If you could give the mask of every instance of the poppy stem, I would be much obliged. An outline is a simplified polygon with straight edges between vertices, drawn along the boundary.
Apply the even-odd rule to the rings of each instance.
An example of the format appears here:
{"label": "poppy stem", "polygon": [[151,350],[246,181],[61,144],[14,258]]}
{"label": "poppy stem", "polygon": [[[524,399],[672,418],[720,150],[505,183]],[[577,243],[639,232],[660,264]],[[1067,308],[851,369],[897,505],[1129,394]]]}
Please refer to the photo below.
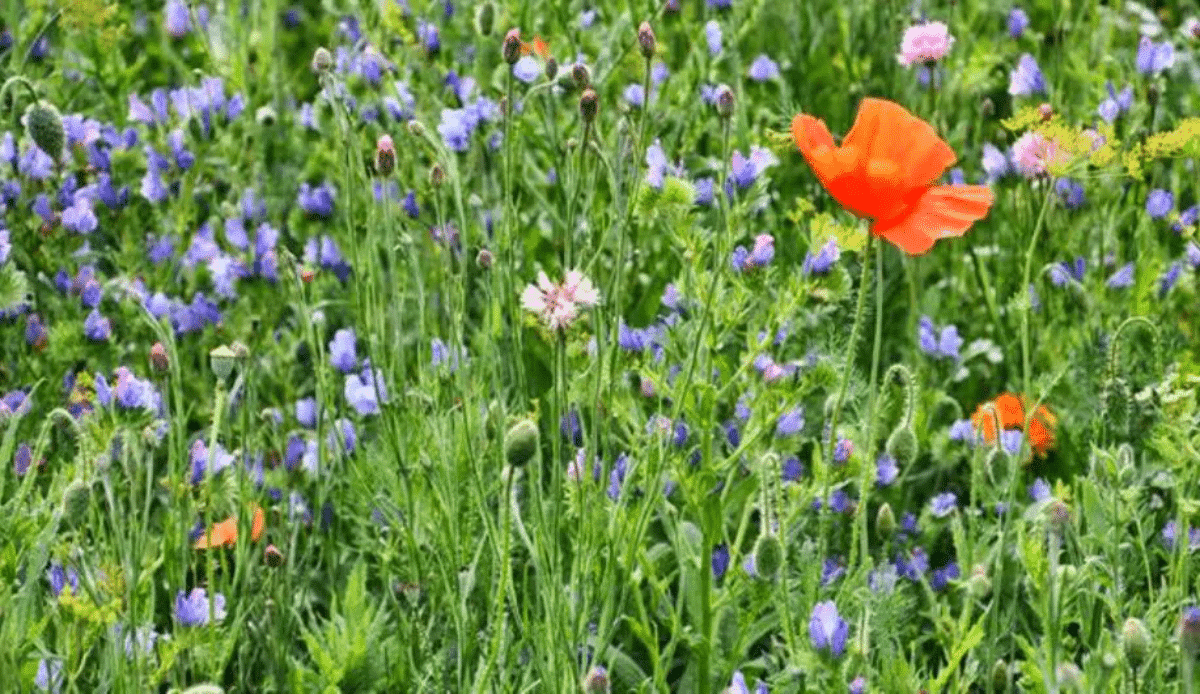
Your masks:
{"label": "poppy stem", "polygon": [[[883,312],[883,245],[879,243],[875,244],[875,307],[873,343],[867,408],[865,460],[861,465],[859,503],[859,522],[856,529],[860,542],[860,566],[869,563],[869,546],[867,500],[870,484],[872,464],[875,452],[875,436],[874,429],[877,399],[876,386],[878,379],[881,356]],[[906,408],[906,423],[911,414],[911,403]],[[865,291],[865,284],[860,290],[860,297]],[[831,440],[836,441],[836,437],[831,432]]]}
{"label": "poppy stem", "polygon": [[1023,303],[1021,340],[1022,344],[1022,385],[1024,393],[1030,393],[1032,376],[1031,371],[1032,354],[1031,356],[1029,317],[1033,309],[1032,300],[1029,292],[1034,252],[1042,230],[1049,204],[1054,193],[1053,188],[1049,186],[1045,196],[1035,224],[1026,255],[1022,283],[1018,290],[1026,293]]}

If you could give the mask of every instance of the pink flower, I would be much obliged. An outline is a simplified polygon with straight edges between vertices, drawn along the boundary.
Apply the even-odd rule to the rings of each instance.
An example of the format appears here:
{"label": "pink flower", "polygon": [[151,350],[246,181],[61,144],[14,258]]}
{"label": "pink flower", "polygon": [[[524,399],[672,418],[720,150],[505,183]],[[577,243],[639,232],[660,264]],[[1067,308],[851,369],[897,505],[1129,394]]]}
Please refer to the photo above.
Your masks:
{"label": "pink flower", "polygon": [[898,59],[903,66],[908,67],[916,63],[925,63],[938,61],[946,56],[955,40],[949,33],[947,24],[940,22],[932,22],[909,27],[904,34]]}
{"label": "pink flower", "polygon": [[1065,162],[1069,154],[1055,142],[1044,137],[1040,132],[1028,132],[1020,137],[1012,146],[1012,159],[1017,172],[1023,176],[1030,179],[1047,173],[1048,167]]}
{"label": "pink flower", "polygon": [[522,295],[522,306],[527,310],[540,316],[551,330],[565,330],[578,316],[581,307],[590,307],[599,304],[599,293],[592,283],[577,270],[570,270],[561,285],[556,285],[551,282],[544,272],[540,272],[536,284],[528,285]]}

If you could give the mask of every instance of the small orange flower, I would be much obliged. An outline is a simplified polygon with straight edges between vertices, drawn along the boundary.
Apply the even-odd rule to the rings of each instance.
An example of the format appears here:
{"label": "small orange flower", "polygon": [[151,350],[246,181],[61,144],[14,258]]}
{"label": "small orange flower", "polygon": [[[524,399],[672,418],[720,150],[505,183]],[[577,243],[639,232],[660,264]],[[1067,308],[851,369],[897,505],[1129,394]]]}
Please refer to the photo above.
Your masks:
{"label": "small orange flower", "polygon": [[986,186],[952,185],[934,185],[936,180],[958,159],[949,145],[938,137],[932,126],[894,102],[869,97],[862,101],[854,124],[838,147],[824,121],[807,114],[797,114],[791,126],[794,141],[821,183],[846,210],[859,217],[872,219],[871,231],[911,255],[926,253],[938,239],[960,236],[976,221],[986,216],[994,200],[993,192]]}
{"label": "small orange flower", "polygon": [[544,60],[548,60],[550,56],[550,52],[548,44],[539,36],[535,36],[531,43],[521,42],[521,52],[522,56],[532,53],[536,54]]}
{"label": "small orange flower", "polygon": [[[205,549],[213,547],[232,546],[236,544],[238,533],[237,519],[235,515],[227,519],[213,524],[212,529],[194,543],[194,549]],[[257,505],[253,505],[253,518],[251,532],[251,539],[256,542],[261,538],[265,525],[265,515],[263,509]]]}
{"label": "small orange flower", "polygon": [[[1027,397],[1005,392],[992,401],[980,405],[971,417],[974,428],[982,434],[985,443],[993,444],[997,441],[996,422],[997,418],[1002,430],[1022,429],[1025,423],[1026,411],[1031,404]],[[1045,456],[1055,443],[1055,435],[1054,430],[1057,424],[1057,417],[1043,404],[1035,409],[1029,423],[1028,437],[1032,450],[1040,456]]]}

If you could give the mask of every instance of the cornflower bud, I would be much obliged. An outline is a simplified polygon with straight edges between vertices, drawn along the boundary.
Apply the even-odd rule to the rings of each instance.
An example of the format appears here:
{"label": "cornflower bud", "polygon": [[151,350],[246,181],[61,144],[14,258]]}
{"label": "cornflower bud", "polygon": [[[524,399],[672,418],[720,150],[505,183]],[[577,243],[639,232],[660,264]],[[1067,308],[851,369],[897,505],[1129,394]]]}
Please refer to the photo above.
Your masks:
{"label": "cornflower bud", "polygon": [[579,103],[580,111],[585,123],[589,124],[594,121],[598,111],[598,97],[594,89],[588,88],[581,95]]}
{"label": "cornflower bud", "polygon": [[643,21],[638,28],[637,36],[642,55],[646,60],[650,60],[654,57],[656,50],[656,37],[650,25],[647,21]]}
{"label": "cornflower bud", "polygon": [[502,54],[503,58],[510,66],[516,63],[521,57],[521,49],[520,30],[516,28],[512,28],[505,36],[502,45]]}
{"label": "cornflower bud", "polygon": [[395,167],[395,163],[396,155],[394,143],[390,135],[384,134],[378,138],[375,159],[375,168],[377,173],[385,177],[391,174]]}
{"label": "cornflower bud", "polygon": [[729,119],[733,114],[735,103],[735,97],[730,86],[722,84],[718,88],[716,96],[716,106],[718,114],[724,119]]}
{"label": "cornflower bud", "polygon": [[314,52],[311,64],[312,69],[319,74],[323,74],[329,72],[333,65],[333,58],[329,50],[324,47],[318,47]]}

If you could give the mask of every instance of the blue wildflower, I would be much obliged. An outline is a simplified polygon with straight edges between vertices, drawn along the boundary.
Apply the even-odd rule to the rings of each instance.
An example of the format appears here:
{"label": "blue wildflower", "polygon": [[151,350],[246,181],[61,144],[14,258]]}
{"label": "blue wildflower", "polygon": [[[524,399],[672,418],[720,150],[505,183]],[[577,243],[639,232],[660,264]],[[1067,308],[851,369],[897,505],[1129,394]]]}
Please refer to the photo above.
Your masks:
{"label": "blue wildflower", "polygon": [[711,56],[715,56],[719,55],[722,49],[722,32],[719,24],[715,20],[711,20],[706,23],[704,30],[706,42]]}
{"label": "blue wildflower", "polygon": [[758,82],[765,82],[780,77],[779,65],[765,54],[759,54],[751,64],[749,71],[749,78]]}
{"label": "blue wildflower", "polygon": [[1010,74],[1009,93],[1014,96],[1030,96],[1034,94],[1046,94],[1046,86],[1045,79],[1035,58],[1028,52],[1019,57],[1017,66]]}
{"label": "blue wildflower", "polygon": [[1174,196],[1170,191],[1163,189],[1156,189],[1149,192],[1146,199],[1145,208],[1148,215],[1153,219],[1160,219],[1167,216],[1174,209]]}
{"label": "blue wildflower", "polygon": [[1011,38],[1016,39],[1021,37],[1029,25],[1029,18],[1026,12],[1022,9],[1018,7],[1014,7],[1010,12],[1007,18],[1007,28]]}
{"label": "blue wildflower", "polygon": [[809,630],[810,640],[814,649],[827,651],[835,658],[839,658],[844,651],[849,631],[849,625],[839,614],[836,604],[832,601],[826,601],[815,604],[810,617]]}
{"label": "blue wildflower", "polygon": [[214,596],[211,605],[205,588],[197,587],[187,594],[182,590],[177,592],[174,607],[174,618],[183,626],[201,626],[209,624],[211,608],[211,618],[218,622],[222,621],[226,615],[226,601],[224,596],[219,593]]}
{"label": "blue wildflower", "polygon": [[1107,287],[1112,288],[1126,288],[1134,285],[1134,262],[1129,262],[1120,268],[1110,276],[1106,283]]}
{"label": "blue wildflower", "polygon": [[957,496],[952,492],[946,492],[932,497],[930,504],[932,514],[936,517],[943,518],[947,516],[957,508]]}
{"label": "blue wildflower", "polygon": [[1146,76],[1154,76],[1172,67],[1174,63],[1174,49],[1169,40],[1156,44],[1148,36],[1142,36],[1139,42],[1135,63],[1138,72]]}

